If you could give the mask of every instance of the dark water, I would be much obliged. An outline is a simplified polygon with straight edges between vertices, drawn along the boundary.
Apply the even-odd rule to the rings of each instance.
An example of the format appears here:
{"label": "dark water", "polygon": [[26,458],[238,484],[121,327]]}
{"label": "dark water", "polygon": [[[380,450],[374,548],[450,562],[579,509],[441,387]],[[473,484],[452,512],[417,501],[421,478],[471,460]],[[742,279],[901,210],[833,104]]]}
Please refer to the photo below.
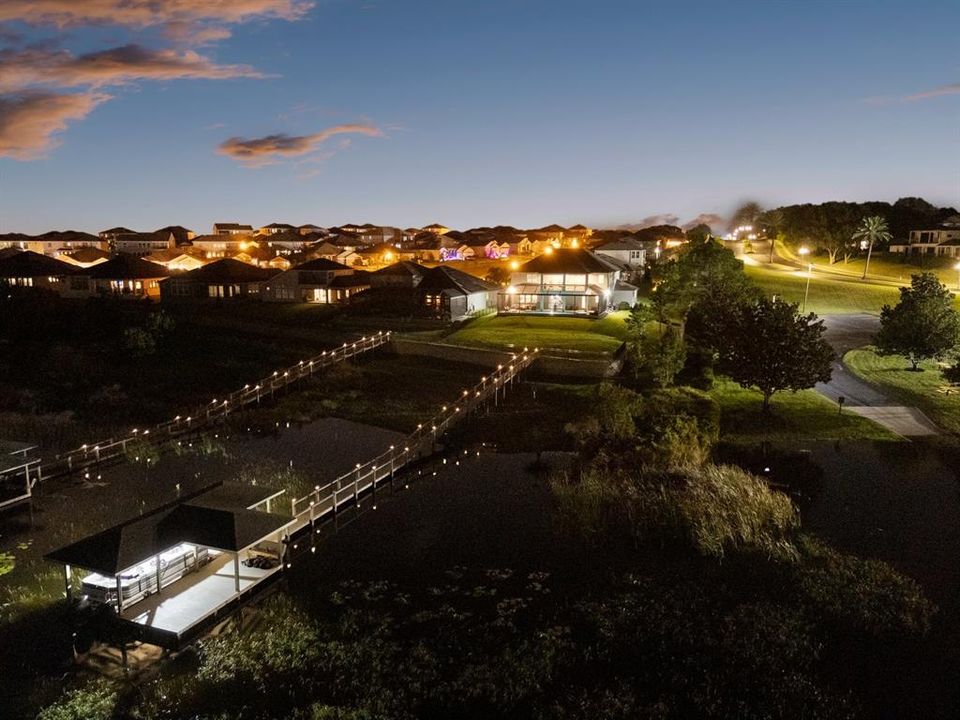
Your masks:
{"label": "dark water", "polygon": [[934,451],[920,443],[860,441],[842,444],[812,443],[768,449],[721,449],[720,457],[768,477],[775,485],[792,494],[800,507],[804,528],[841,550],[888,562],[900,572],[918,581],[926,594],[939,608],[928,636],[904,655],[882,659],[852,656],[830,671],[839,677],[860,674],[874,688],[867,716],[888,718],[911,717],[952,718],[960,716],[960,508],[960,470],[942,461]]}

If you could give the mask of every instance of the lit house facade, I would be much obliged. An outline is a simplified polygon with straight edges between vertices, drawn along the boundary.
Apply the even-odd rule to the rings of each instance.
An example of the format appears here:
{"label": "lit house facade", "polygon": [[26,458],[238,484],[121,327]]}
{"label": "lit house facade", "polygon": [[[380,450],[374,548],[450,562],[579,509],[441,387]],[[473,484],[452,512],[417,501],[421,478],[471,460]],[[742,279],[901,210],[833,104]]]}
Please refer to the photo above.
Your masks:
{"label": "lit house facade", "polygon": [[345,302],[353,295],[370,287],[369,274],[327,259],[319,258],[294,267],[275,276],[265,284],[261,293],[261,299],[270,302],[299,302],[329,304]]}
{"label": "lit house facade", "polygon": [[621,271],[616,265],[585,249],[550,249],[521,266],[511,277],[511,285],[498,293],[498,312],[502,314],[519,313],[599,317],[622,302],[632,304],[636,302],[636,288],[620,280]]}
{"label": "lit house facade", "polygon": [[891,244],[890,252],[914,255],[932,255],[944,257],[960,257],[960,214],[949,218],[938,226],[919,230],[911,230],[908,243]]}

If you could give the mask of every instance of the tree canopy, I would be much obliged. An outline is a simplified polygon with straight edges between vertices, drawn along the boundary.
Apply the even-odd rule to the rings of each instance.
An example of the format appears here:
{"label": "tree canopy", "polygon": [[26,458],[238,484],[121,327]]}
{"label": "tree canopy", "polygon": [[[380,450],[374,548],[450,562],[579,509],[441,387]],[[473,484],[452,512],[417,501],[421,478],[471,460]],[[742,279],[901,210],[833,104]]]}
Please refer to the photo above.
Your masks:
{"label": "tree canopy", "polygon": [[910,287],[900,288],[900,299],[896,306],[885,305],[881,311],[880,330],[876,338],[876,345],[882,355],[901,355],[908,358],[914,370],[919,370],[919,363],[925,359],[942,358],[960,342],[960,315],[954,310],[950,291],[931,273],[912,274]]}
{"label": "tree canopy", "polygon": [[799,315],[795,304],[762,297],[753,303],[740,306],[733,320],[727,327],[727,337],[720,351],[720,370],[744,387],[756,387],[763,394],[763,409],[768,411],[772,394],[785,390],[795,391],[812,387],[818,382],[829,382],[834,352],[823,337],[824,323],[813,314]]}

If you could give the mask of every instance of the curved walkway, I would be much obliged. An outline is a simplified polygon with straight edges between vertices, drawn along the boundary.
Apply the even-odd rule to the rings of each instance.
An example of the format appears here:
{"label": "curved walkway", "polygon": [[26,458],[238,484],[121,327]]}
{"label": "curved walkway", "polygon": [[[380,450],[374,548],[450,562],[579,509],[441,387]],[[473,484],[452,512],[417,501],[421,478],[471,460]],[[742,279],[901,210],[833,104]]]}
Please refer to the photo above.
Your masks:
{"label": "curved walkway", "polygon": [[940,434],[941,430],[919,408],[896,405],[879,390],[850,372],[842,362],[842,357],[847,351],[870,344],[879,327],[879,317],[867,313],[828,315],[823,317],[826,328],[825,337],[837,353],[831,380],[826,383],[818,383],[814,389],[835,402],[843,396],[845,408],[874,421],[899,435],[906,437],[926,436]]}

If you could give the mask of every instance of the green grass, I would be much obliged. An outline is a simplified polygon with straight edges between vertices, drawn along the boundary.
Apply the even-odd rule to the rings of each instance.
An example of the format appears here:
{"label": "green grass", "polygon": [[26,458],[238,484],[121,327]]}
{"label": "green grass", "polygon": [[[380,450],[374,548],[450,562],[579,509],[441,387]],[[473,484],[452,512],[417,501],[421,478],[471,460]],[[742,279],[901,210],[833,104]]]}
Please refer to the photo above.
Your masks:
{"label": "green grass", "polygon": [[[951,289],[957,289],[958,274],[954,267],[957,262],[957,258],[914,256],[908,256],[897,253],[875,253],[870,260],[870,276],[908,283],[912,274],[923,272],[930,272],[934,274]],[[818,256],[812,259],[816,266],[828,267],[859,276],[863,271],[866,261],[866,257],[859,257],[851,260],[846,264],[841,261],[830,266],[827,256]]]}
{"label": "green grass", "polygon": [[848,411],[841,415],[836,404],[813,390],[778,393],[773,396],[771,412],[765,415],[762,410],[762,396],[758,391],[745,389],[729,380],[717,380],[710,394],[721,406],[721,440],[732,442],[819,440],[899,440],[900,438],[874,422]]}
{"label": "green grass", "polygon": [[488,316],[476,319],[444,338],[444,342],[462,345],[508,349],[520,347],[532,347],[602,353],[616,351],[626,336],[626,311],[618,311],[599,319],[537,316]]}
{"label": "green grass", "polygon": [[850,371],[864,380],[881,388],[884,393],[908,406],[918,407],[942,428],[954,433],[960,433],[960,392],[954,391],[948,396],[937,391],[946,384],[937,362],[927,361],[921,364],[922,372],[909,371],[910,364],[905,358],[897,356],[880,356],[870,347],[849,351],[844,357],[844,362]]}
{"label": "green grass", "polygon": [[[834,279],[818,276],[815,271],[810,283],[809,296],[805,311],[820,314],[829,314],[863,312],[879,313],[884,304],[896,304],[899,298],[898,288],[891,286]],[[744,271],[752,281],[769,295],[775,295],[799,304],[803,302],[807,279],[805,273],[771,269],[765,267],[747,266]]]}

